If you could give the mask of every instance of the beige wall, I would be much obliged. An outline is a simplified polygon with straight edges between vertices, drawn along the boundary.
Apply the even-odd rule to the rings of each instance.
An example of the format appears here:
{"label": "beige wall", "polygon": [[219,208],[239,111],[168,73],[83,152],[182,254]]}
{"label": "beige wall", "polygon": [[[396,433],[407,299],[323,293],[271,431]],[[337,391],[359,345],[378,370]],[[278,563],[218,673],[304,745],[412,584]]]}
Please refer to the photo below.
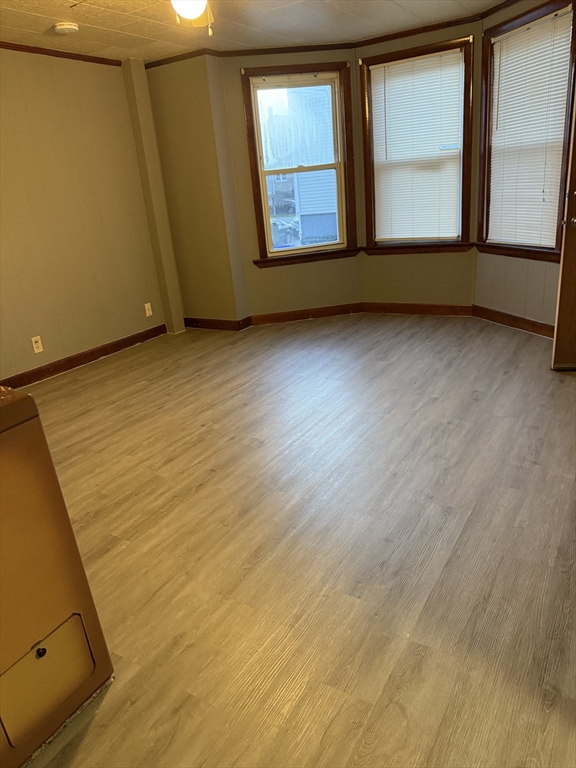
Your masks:
{"label": "beige wall", "polygon": [[555,319],[559,274],[559,264],[490,254],[479,253],[476,262],[476,279],[475,304],[554,325]]}
{"label": "beige wall", "polygon": [[206,57],[200,57],[148,70],[148,78],[163,172],[175,253],[181,285],[185,316],[218,319],[234,319],[240,316],[237,310],[229,255],[226,217],[220,180],[219,166]]}
{"label": "beige wall", "polygon": [[473,303],[474,285],[475,251],[465,253],[381,255],[377,256],[364,256],[364,300],[370,302],[396,302],[438,304],[469,305]]}
{"label": "beige wall", "polygon": [[[163,319],[121,69],[114,67],[5,50],[1,50],[1,206],[2,222],[0,256],[2,377],[6,377],[163,323]],[[45,353],[33,354],[31,336],[41,335]],[[155,315],[146,319],[143,303],[151,301]]]}

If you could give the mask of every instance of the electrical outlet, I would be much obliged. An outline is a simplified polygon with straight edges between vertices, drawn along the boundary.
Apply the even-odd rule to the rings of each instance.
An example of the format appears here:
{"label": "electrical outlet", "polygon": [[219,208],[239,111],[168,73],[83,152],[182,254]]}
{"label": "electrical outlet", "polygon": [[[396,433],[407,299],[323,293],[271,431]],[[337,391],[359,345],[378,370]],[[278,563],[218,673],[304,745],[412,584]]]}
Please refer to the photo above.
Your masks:
{"label": "electrical outlet", "polygon": [[42,341],[40,336],[36,336],[31,338],[32,343],[33,347],[35,353],[40,353],[44,351]]}
{"label": "electrical outlet", "polygon": [[149,317],[153,315],[153,311],[152,308],[151,303],[145,303],[144,308],[145,306],[145,311],[146,317]]}

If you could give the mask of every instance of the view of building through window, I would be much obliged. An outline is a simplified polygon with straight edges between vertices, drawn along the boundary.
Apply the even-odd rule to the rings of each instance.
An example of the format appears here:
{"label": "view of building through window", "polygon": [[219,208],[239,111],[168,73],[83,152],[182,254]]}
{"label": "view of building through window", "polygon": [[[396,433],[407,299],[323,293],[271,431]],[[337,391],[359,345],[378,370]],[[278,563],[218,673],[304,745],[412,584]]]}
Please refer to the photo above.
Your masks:
{"label": "view of building through window", "polygon": [[261,164],[265,179],[266,203],[272,251],[319,246],[338,242],[340,238],[339,214],[337,138],[333,118],[333,84],[321,82],[313,85],[295,85],[291,87],[263,87],[256,90],[261,146]]}
{"label": "view of building through window", "polygon": [[282,174],[284,180],[279,181],[277,176],[267,176],[267,189],[273,244],[275,249],[321,244],[338,241],[337,191],[335,170],[326,170],[304,173]]}

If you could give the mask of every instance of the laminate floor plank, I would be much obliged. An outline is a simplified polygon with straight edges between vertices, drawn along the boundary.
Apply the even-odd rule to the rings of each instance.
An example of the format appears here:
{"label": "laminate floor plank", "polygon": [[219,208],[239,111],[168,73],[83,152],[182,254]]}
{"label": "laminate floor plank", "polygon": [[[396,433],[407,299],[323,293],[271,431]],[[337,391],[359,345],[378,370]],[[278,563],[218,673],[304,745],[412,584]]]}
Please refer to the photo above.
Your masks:
{"label": "laminate floor plank", "polygon": [[31,387],[38,405],[116,668],[115,681],[34,759],[31,768],[405,768],[576,768],[576,375],[550,372],[551,340],[470,318],[355,315],[246,329],[240,333],[193,330],[175,337],[164,336]]}
{"label": "laminate floor plank", "polygon": [[410,641],[394,669],[372,711],[369,719],[359,736],[355,749],[348,762],[348,766],[373,766],[377,768],[393,768],[426,765],[427,755],[434,742],[445,712],[454,694],[458,692],[457,684],[460,666],[455,658]]}

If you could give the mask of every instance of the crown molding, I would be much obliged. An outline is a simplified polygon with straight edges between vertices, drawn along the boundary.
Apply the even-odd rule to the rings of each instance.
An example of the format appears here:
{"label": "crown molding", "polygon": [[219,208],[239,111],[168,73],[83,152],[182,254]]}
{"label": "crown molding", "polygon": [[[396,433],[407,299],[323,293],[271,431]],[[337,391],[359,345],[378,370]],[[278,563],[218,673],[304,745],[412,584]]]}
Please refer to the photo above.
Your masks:
{"label": "crown molding", "polygon": [[4,41],[0,41],[0,48],[5,49],[36,54],[68,59],[78,60],[86,62],[118,67],[122,65],[122,61],[120,60],[87,55],[45,48],[25,45]]}
{"label": "crown molding", "polygon": [[521,0],[503,0],[503,1],[481,13],[476,14],[447,22],[441,22],[421,27],[413,28],[400,32],[357,41],[309,46],[299,46],[220,51],[208,48],[200,49],[146,63],[145,68],[149,69],[206,55],[222,58],[314,52],[341,50],[354,50],[372,45],[384,43],[418,35],[480,21],[501,11],[518,4]]}

